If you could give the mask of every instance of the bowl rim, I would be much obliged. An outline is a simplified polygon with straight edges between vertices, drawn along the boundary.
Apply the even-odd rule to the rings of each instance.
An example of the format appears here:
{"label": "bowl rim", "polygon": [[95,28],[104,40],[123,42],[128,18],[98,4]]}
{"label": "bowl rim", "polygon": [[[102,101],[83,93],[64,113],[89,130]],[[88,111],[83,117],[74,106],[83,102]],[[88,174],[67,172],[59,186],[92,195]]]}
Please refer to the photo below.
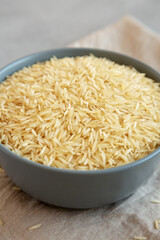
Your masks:
{"label": "bowl rim", "polygon": [[6,147],[2,144],[0,142],[0,150],[4,152],[6,154],[11,157],[13,157],[20,162],[25,164],[28,165],[45,170],[47,170],[59,173],[72,174],[86,175],[90,174],[94,175],[103,174],[111,174],[113,173],[125,171],[131,168],[133,168],[145,163],[146,162],[150,160],[153,157],[159,154],[160,152],[160,147],[155,150],[146,156],[140,159],[133,162],[129,163],[119,166],[104,169],[88,170],[84,170],[66,169],[53,167],[45,165],[32,161],[17,154],[13,152]]}
{"label": "bowl rim", "polygon": [[[149,154],[142,158],[133,162],[129,163],[119,166],[103,169],[91,170],[80,170],[70,169],[58,168],[45,165],[38,163],[23,157],[17,154],[10,150],[4,145],[0,143],[0,150],[11,157],[13,157],[17,160],[25,164],[42,169],[51,171],[59,173],[72,174],[85,175],[89,175],[110,174],[118,172],[124,171],[137,166],[143,164],[149,160],[156,155],[160,154],[160,147],[159,147]],[[142,65],[154,73],[160,78],[160,73],[145,63],[141,61],[127,55],[117,52],[94,48],[82,48],[84,47],[77,48],[73,48],[68,47],[64,48],[59,48],[41,51],[27,55],[11,62],[2,68],[0,70],[0,75],[6,71],[10,68],[15,66],[23,61],[25,62],[31,58],[37,57],[44,54],[50,54],[51,52],[55,52],[55,56],[56,56],[56,52],[61,51],[79,51],[84,50],[92,52],[95,51],[103,53],[116,55],[138,63],[138,64]],[[32,65],[35,63],[31,64]]]}

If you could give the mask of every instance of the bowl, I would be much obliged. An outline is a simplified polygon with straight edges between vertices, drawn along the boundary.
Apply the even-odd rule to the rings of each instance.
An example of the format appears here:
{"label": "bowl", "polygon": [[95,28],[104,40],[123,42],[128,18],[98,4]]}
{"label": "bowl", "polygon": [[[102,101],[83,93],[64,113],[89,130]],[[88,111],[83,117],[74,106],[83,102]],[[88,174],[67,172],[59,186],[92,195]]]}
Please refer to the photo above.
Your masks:
{"label": "bowl", "polygon": [[[0,163],[13,182],[25,192],[34,198],[46,203],[61,207],[83,209],[104,206],[102,205],[113,203],[125,198],[134,193],[138,187],[142,185],[152,174],[156,168],[157,168],[160,156],[160,147],[145,157],[132,163],[118,167],[101,170],[87,170],[89,171],[78,170],[60,169],[42,165],[26,159],[18,155],[7,149],[4,145],[0,144]],[[92,54],[98,57],[106,57],[120,64],[130,65],[134,67],[139,71],[145,73],[149,77],[160,82],[160,74],[150,67],[143,63],[130,57],[117,53],[103,50],[82,48],[65,48],[63,49],[50,50],[30,55],[13,62],[0,70],[0,81],[4,81],[7,76],[12,74],[25,66],[26,67],[35,63],[47,60],[54,56],[58,58],[81,56]]]}

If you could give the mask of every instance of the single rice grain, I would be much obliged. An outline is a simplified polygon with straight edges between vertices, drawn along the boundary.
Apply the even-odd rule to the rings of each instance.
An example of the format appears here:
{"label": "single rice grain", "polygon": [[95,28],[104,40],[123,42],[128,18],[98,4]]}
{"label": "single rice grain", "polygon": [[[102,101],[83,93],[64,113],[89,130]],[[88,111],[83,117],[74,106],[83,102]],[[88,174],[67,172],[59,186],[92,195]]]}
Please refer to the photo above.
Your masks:
{"label": "single rice grain", "polygon": [[20,191],[22,190],[18,187],[16,186],[15,186],[14,185],[13,190]]}
{"label": "single rice grain", "polygon": [[30,231],[36,229],[40,227],[41,227],[42,224],[39,224],[32,226],[27,229]]}
{"label": "single rice grain", "polygon": [[3,225],[3,222],[1,218],[0,221],[0,226]]}
{"label": "single rice grain", "polygon": [[0,168],[0,172],[3,173],[5,173],[4,169]]}
{"label": "single rice grain", "polygon": [[160,200],[152,200],[151,203],[158,204],[160,204]]}
{"label": "single rice grain", "polygon": [[158,219],[159,220],[155,220],[154,223],[155,229],[157,229],[157,231],[160,227],[160,220]]}
{"label": "single rice grain", "polygon": [[140,240],[147,240],[147,238],[143,236],[136,236],[138,237],[134,237],[133,239]]}

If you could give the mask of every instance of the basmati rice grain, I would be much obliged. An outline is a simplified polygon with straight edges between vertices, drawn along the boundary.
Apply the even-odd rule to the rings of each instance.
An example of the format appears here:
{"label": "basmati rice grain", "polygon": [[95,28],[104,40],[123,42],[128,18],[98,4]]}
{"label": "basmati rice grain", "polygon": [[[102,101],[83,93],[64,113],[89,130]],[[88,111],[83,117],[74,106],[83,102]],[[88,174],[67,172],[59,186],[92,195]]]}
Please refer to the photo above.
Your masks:
{"label": "basmati rice grain", "polygon": [[22,190],[18,187],[16,186],[15,186],[14,185],[13,190],[20,191]]}
{"label": "basmati rice grain", "polygon": [[154,223],[155,229],[159,230],[157,229],[159,229],[160,220],[155,220]]}
{"label": "basmati rice grain", "polygon": [[3,222],[1,218],[0,221],[0,226],[3,225]]}
{"label": "basmati rice grain", "polygon": [[133,239],[140,240],[147,240],[147,238],[143,236],[136,236],[138,237],[134,237]]}
{"label": "basmati rice grain", "polygon": [[0,168],[0,172],[3,173],[5,173],[4,169]]}
{"label": "basmati rice grain", "polygon": [[28,229],[29,231],[32,230],[36,229],[40,227],[41,227],[42,224],[39,224],[32,226],[29,228]]}
{"label": "basmati rice grain", "polygon": [[151,203],[160,204],[160,200],[152,200]]}

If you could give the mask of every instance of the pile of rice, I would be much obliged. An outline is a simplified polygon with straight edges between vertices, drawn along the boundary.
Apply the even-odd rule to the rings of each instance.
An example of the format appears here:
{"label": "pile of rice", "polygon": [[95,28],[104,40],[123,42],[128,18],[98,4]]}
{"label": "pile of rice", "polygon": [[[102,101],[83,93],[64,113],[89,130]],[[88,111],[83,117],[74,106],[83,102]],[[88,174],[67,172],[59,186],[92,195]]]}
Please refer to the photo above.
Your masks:
{"label": "pile of rice", "polygon": [[104,58],[98,58],[91,55],[82,57],[57,59],[53,58],[46,62],[34,64],[15,73],[0,84],[0,142],[12,151],[30,160],[53,167],[85,170],[102,169],[119,166],[125,164],[135,161],[147,155],[157,148],[160,144],[160,84],[155,82],[133,68],[117,64],[114,62]]}

